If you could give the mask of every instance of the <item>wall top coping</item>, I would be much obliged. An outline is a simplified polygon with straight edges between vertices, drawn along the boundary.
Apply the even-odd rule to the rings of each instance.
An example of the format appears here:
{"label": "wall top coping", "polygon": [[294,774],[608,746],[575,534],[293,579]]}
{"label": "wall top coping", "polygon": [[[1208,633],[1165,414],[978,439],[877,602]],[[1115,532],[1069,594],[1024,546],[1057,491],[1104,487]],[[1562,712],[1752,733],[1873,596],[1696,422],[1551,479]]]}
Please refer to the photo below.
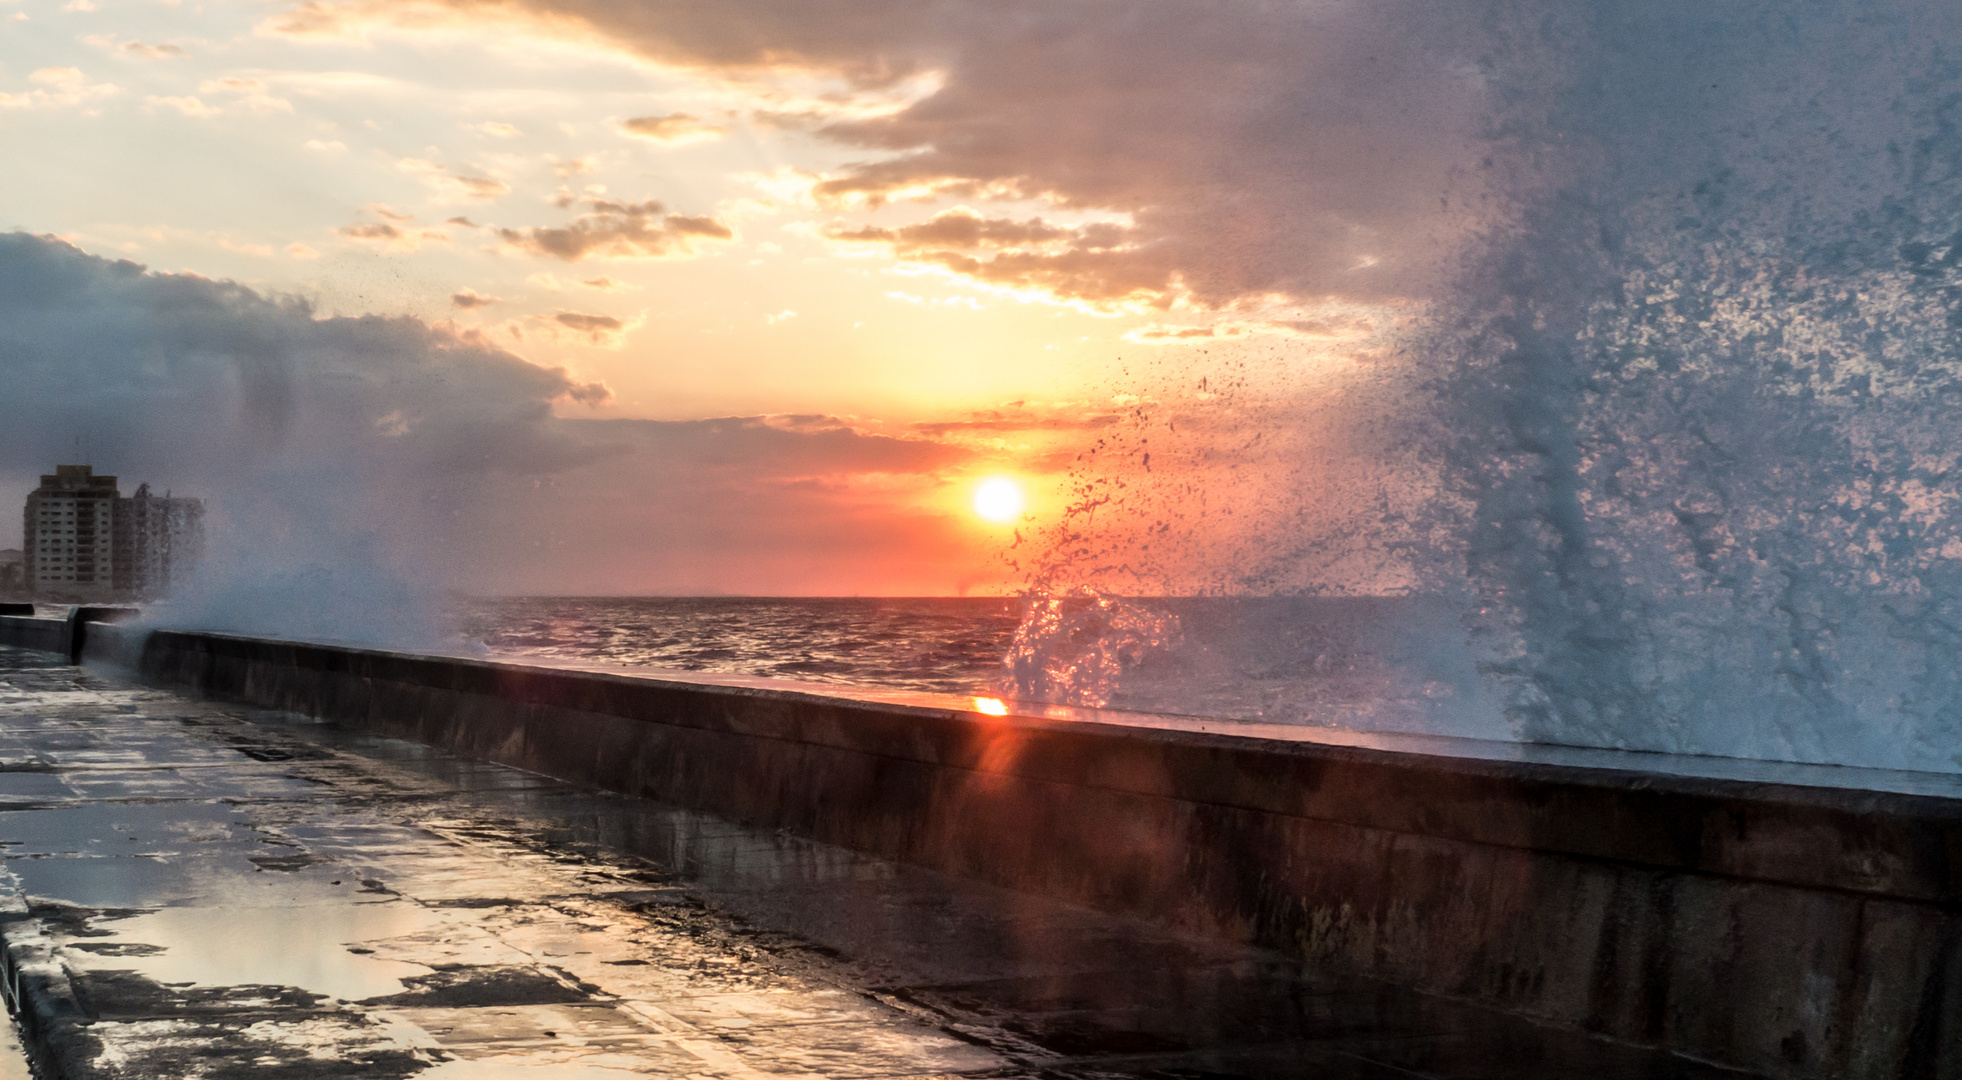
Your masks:
{"label": "wall top coping", "polygon": [[392,667],[404,664],[462,669],[493,678],[524,674],[605,682],[625,687],[720,688],[746,697],[875,708],[882,712],[973,718],[985,724],[1040,730],[1090,732],[1220,748],[1241,747],[1271,752],[1379,759],[1428,759],[1424,765],[1512,775],[1533,775],[1585,782],[1589,777],[1616,787],[1635,777],[1643,786],[1740,794],[1742,789],[1805,789],[1861,796],[1896,795],[1955,802],[1954,812],[1962,818],[1962,774],[1883,769],[1547,744],[1532,744],[1428,734],[1385,732],[1089,708],[1004,700],[1005,716],[982,712],[982,698],[764,677],[603,664],[534,657],[485,656],[437,651],[413,652],[348,643],[302,641],[205,632],[176,632],[244,646],[323,650]]}

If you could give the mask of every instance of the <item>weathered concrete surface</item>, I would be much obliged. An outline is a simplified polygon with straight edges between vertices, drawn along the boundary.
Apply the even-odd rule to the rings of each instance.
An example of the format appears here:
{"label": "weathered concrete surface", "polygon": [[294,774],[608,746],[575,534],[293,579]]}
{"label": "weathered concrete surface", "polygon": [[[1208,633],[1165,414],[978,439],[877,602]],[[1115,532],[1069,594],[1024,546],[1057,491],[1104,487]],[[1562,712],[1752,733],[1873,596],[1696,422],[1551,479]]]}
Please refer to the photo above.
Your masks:
{"label": "weathered concrete surface", "polygon": [[86,646],[88,633],[94,626],[132,620],[141,614],[135,607],[81,605],[70,607],[64,617],[35,617],[33,604],[3,604],[0,609],[0,645],[62,653],[72,662],[78,662]]}
{"label": "weathered concrete surface", "polygon": [[599,792],[337,725],[193,700],[61,666],[55,657],[0,649],[0,834],[6,838],[0,940],[48,1063],[70,1080],[147,1077],[771,1077],[1284,1078],[1712,1078],[1736,1074],[1365,981],[1327,977],[1273,952],[1225,944],[661,805]]}
{"label": "weathered concrete surface", "polygon": [[986,715],[915,695],[813,693],[198,634],[158,633],[144,641],[110,626],[95,641],[157,678],[222,698],[292,709],[552,775],[673,803],[980,880],[1148,919],[1206,937],[1283,949],[1319,970],[1376,978],[1768,1074],[1793,1077],[1962,1076],[1961,790],[1954,778],[1565,751],[1389,749],[1296,729],[1283,738],[1215,734],[1192,722]]}
{"label": "weathered concrete surface", "polygon": [[68,642],[66,621],[61,619],[26,616],[0,615],[0,646],[55,652],[68,656]]}

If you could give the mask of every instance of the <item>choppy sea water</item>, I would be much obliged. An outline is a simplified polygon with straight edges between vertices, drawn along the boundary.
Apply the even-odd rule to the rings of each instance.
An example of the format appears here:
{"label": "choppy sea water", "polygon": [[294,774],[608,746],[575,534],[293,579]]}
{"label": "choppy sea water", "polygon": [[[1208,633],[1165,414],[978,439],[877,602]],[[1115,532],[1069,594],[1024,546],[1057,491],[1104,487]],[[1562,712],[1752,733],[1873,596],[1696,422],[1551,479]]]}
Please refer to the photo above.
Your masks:
{"label": "choppy sea water", "polygon": [[467,601],[457,611],[458,628],[466,639],[503,654],[960,694],[991,693],[1019,615],[1017,601],[997,598],[875,599],[843,598],[662,598],[516,598]]}
{"label": "choppy sea water", "polygon": [[[1364,729],[1510,737],[1504,721],[1480,694],[1478,679],[1456,641],[1455,618],[1421,601],[1405,599],[1191,599],[1123,600],[1118,618],[1107,609],[1070,609],[1074,618],[1044,625],[1019,598],[509,598],[463,601],[453,615],[462,638],[497,655],[744,675],[853,686],[1097,705],[1141,711]],[[1148,631],[1114,629],[1121,618]]]}

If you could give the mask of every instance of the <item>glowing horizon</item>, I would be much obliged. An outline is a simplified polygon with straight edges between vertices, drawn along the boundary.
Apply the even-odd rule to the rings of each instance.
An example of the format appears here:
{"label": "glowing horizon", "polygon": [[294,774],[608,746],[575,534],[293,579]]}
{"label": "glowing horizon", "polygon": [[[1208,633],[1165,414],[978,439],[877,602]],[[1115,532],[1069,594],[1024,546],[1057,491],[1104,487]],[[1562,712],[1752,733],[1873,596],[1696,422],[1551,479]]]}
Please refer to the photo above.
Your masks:
{"label": "glowing horizon", "polygon": [[[313,499],[414,522],[376,538],[391,560],[499,591],[933,595],[1011,591],[1026,580],[1037,535],[1062,523],[1089,468],[1171,481],[1170,468],[1225,469],[1218,457],[1104,441],[1143,424],[1253,424],[1246,403],[1318,394],[1381,354],[1423,280],[1413,246],[1437,241],[1430,191],[1463,152],[1446,141],[1352,139],[1355,162],[1338,169],[1270,154],[1268,140],[1234,133],[1239,98],[1212,89],[1214,72],[1255,42],[1287,40],[1250,61],[1277,89],[1305,81],[1368,104],[1317,20],[1249,13],[1220,19],[1222,53],[1169,54],[1181,23],[1170,11],[1110,37],[1093,7],[1058,9],[1068,36],[1111,58],[1115,88],[1050,57],[1051,39],[988,23],[898,15],[869,0],[844,37],[793,3],[682,11],[661,0],[579,3],[550,0],[234,0],[101,6],[81,0],[0,0],[0,128],[19,167],[0,178],[18,275],[61,265],[77,292],[24,318],[65,320],[68,305],[102,305],[59,334],[110,334],[93,380],[130,387],[128,401],[26,409],[7,442],[0,497],[23,492],[77,435],[94,439],[104,466],[211,496],[219,522],[282,530],[305,508],[267,509],[267,484],[319,484]],[[1412,56],[1398,62],[1434,110],[1418,127],[1445,135],[1460,129],[1465,75]],[[1025,505],[981,525],[966,493],[991,476],[1014,476]],[[1212,153],[1247,162],[1247,191],[1227,198],[1196,163]],[[252,414],[270,363],[298,413],[273,422]],[[1327,204],[1326,220],[1262,211],[1250,232],[1245,203],[1292,208],[1303,189]],[[207,327],[151,316],[197,291]],[[438,497],[403,480],[413,469],[449,470],[451,491]],[[278,341],[273,359],[245,357],[208,341]],[[138,358],[148,350],[190,357],[163,381]],[[131,418],[146,393],[157,424],[191,425],[205,442]],[[1124,148],[1087,146],[1080,133],[1123,125]],[[223,419],[174,409],[192,386]],[[1348,38],[1390,41],[1386,28],[1356,23]],[[460,434],[471,426],[502,433],[493,449]],[[367,348],[374,363],[317,359]]]}

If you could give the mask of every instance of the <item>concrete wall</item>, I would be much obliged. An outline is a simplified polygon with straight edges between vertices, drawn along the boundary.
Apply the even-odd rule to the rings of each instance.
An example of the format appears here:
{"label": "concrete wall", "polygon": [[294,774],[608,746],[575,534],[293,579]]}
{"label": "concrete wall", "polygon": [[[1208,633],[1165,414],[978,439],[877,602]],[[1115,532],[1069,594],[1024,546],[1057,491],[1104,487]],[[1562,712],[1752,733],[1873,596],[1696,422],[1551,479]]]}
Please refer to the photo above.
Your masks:
{"label": "concrete wall", "polygon": [[108,626],[89,628],[91,655],[119,656],[153,678],[213,696],[323,716],[545,773],[796,831],[831,843],[1288,951],[1318,966],[1373,976],[1755,1071],[1790,1077],[1962,1076],[1962,799],[1408,753],[899,705],[814,694],[314,645]]}
{"label": "concrete wall", "polygon": [[[0,614],[0,644],[66,654],[72,662],[79,662],[89,634],[104,624],[137,616],[138,609],[130,607],[77,606],[69,611],[65,618],[45,618]],[[18,605],[29,608],[33,605]]]}
{"label": "concrete wall", "polygon": [[23,616],[0,616],[0,645],[44,651],[68,653],[68,625],[66,620]]}

